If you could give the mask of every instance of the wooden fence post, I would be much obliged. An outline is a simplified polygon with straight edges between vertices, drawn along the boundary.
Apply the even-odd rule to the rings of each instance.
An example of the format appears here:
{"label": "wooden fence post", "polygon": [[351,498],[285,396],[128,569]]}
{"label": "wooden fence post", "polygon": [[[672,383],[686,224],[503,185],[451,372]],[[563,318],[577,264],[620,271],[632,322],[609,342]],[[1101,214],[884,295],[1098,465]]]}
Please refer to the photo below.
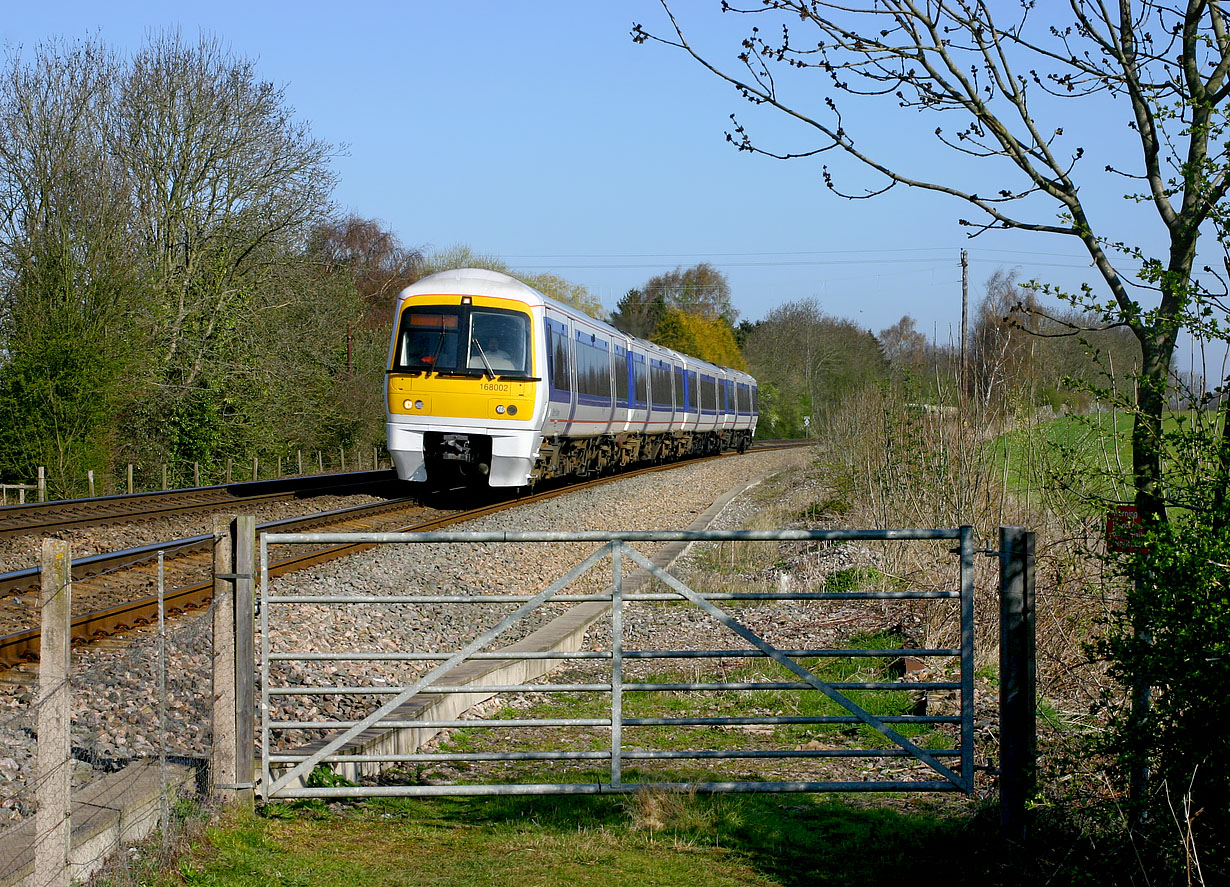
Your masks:
{"label": "wooden fence post", "polygon": [[200,487],[200,478],[199,461],[194,461],[193,469],[194,487]]}
{"label": "wooden fence post", "polygon": [[213,657],[213,690],[211,764],[211,788],[214,798],[224,802],[238,801],[250,808],[254,805],[255,667],[255,620],[254,591],[256,518],[250,515],[240,516],[215,516],[213,615],[214,634]]}
{"label": "wooden fence post", "polygon": [[214,544],[213,555],[213,583],[212,614],[213,628],[210,775],[211,794],[216,799],[227,803],[235,799],[237,781],[235,668],[233,539],[234,515],[215,515],[213,525]]}
{"label": "wooden fence post", "polygon": [[46,472],[45,467],[39,465],[37,476],[37,488],[38,500],[40,503],[46,501]]}
{"label": "wooden fence post", "polygon": [[233,532],[234,538],[235,610],[236,757],[237,799],[250,810],[254,808],[255,742],[255,631],[256,519],[254,515],[243,515],[236,519]]}
{"label": "wooden fence post", "polygon": [[134,494],[134,467],[132,463],[127,464],[127,490],[129,495]]}
{"label": "wooden fence post", "polygon": [[94,471],[91,469],[87,471],[89,494],[91,498],[95,497],[95,484]]}
{"label": "wooden fence post", "polygon": [[71,692],[69,678],[71,658],[71,548],[67,541],[48,539],[42,545],[40,602],[42,611],[37,726],[38,732],[37,755],[39,777],[34,855],[35,883],[52,887],[69,887],[69,854],[71,834]]}

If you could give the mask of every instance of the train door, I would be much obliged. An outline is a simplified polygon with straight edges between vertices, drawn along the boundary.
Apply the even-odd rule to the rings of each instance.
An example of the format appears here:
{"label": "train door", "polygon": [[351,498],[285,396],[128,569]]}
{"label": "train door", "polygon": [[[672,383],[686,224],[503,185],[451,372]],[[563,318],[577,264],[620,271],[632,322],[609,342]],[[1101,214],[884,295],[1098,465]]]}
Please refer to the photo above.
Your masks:
{"label": "train door", "polygon": [[630,351],[630,361],[629,365],[631,389],[630,416],[629,426],[631,430],[644,431],[647,427],[649,419],[649,375],[646,353],[633,347]]}
{"label": "train door", "polygon": [[687,415],[687,421],[688,429],[693,431],[697,430],[699,426],[698,375],[696,370],[684,368],[684,382],[685,408]]}
{"label": "train door", "polygon": [[718,420],[716,378],[711,375],[701,372],[699,376],[699,419],[698,426],[700,431],[711,431],[716,429]]}
{"label": "train door", "polygon": [[674,411],[670,363],[658,357],[650,357],[649,361],[650,373],[650,414],[649,431],[656,433],[662,433],[670,430]]}
{"label": "train door", "polygon": [[546,315],[543,320],[547,343],[547,376],[549,392],[547,415],[544,425],[544,435],[568,434],[572,420],[575,401],[572,366],[572,356],[567,317]]}
{"label": "train door", "polygon": [[617,432],[625,430],[629,427],[630,405],[630,387],[631,367],[627,345],[623,342],[615,341],[611,353],[611,369],[614,385],[614,413],[613,430]]}
{"label": "train door", "polygon": [[685,368],[680,364],[672,365],[672,379],[674,410],[673,426],[677,431],[684,432],[689,431],[690,417],[687,412],[686,403]]}

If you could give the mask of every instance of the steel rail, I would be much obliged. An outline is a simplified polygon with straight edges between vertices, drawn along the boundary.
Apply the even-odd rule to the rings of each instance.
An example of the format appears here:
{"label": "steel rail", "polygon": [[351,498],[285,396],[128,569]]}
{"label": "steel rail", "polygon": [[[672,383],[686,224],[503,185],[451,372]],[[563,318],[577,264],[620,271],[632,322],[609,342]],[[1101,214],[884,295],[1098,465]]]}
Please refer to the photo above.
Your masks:
{"label": "steel rail", "polygon": [[250,481],[203,487],[0,506],[0,538],[49,532],[68,527],[79,527],[173,515],[185,512],[234,507],[315,495],[330,495],[388,484],[397,479],[392,469]]}

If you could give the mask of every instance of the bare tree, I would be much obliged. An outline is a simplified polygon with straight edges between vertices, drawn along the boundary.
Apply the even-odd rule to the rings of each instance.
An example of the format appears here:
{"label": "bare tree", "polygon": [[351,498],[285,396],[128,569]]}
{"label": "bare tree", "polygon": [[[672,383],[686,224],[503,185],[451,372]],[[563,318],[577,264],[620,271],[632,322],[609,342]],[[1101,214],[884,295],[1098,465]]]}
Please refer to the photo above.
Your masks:
{"label": "bare tree", "polygon": [[336,149],[312,136],[306,124],[296,121],[282,89],[257,77],[253,61],[232,56],[217,38],[205,37],[188,45],[177,32],[159,34],[131,60],[119,89],[112,146],[131,174],[137,238],[149,264],[146,274],[161,295],[151,321],[168,382],[186,388],[193,386],[229,328],[233,312],[244,310],[277,260],[291,255],[306,241],[310,225],[327,214],[335,176],[327,164]]}
{"label": "bare tree", "polygon": [[882,353],[894,370],[898,370],[920,364],[924,361],[927,344],[926,338],[916,327],[915,319],[906,314],[896,323],[880,332],[878,338]]}
{"label": "bare tree", "polygon": [[385,229],[376,219],[364,219],[353,214],[342,219],[331,219],[316,226],[310,235],[307,250],[310,258],[320,263],[321,272],[325,274],[342,274],[351,278],[364,304],[364,322],[387,326],[391,319],[393,294],[416,279],[424,260],[421,251],[404,247],[393,233]]}
{"label": "bare tree", "polygon": [[[1014,229],[1073,237],[1085,247],[1111,298],[1101,304],[1089,291],[1073,298],[1087,308],[1097,307],[1106,323],[1127,325],[1139,342],[1142,352],[1132,450],[1137,505],[1147,522],[1165,521],[1161,424],[1177,335],[1182,326],[1217,335],[1204,309],[1225,312],[1225,303],[1199,286],[1192,274],[1202,231],[1211,229],[1224,252],[1227,239],[1226,191],[1230,184],[1225,111],[1230,92],[1230,28],[1219,0],[1197,0],[1177,6],[1151,0],[1068,0],[1066,21],[1060,21],[1055,4],[993,4],[984,0],[825,2],[821,0],[769,0],[745,10],[724,1],[722,8],[771,20],[772,28],[753,28],[740,46],[737,68],[725,69],[695,47],[663,0],[673,30],[661,37],[635,24],[634,40],[661,42],[681,49],[755,105],[776,109],[811,130],[818,142],[800,152],[766,149],[732,114],[733,128],[726,137],[740,149],[785,159],[842,155],[880,176],[879,182],[857,193],[842,190],[826,165],[822,174],[833,192],[854,198],[872,197],[899,185],[942,194],[968,204],[978,215],[962,222],[978,233],[993,229]],[[1081,195],[1081,182],[1101,172],[1081,166],[1084,149],[1064,136],[1063,121],[1043,121],[1059,99],[1087,100],[1108,99],[1131,127],[1136,161],[1132,170],[1105,166],[1105,174],[1130,181],[1139,191],[1131,204],[1161,221],[1167,243],[1165,257],[1153,258],[1141,249],[1111,242],[1094,224]],[[1002,185],[990,194],[967,189],[962,179],[930,179],[889,158],[892,146],[866,143],[844,115],[841,99],[884,100],[894,112],[942,114],[933,136],[965,161],[1004,171]],[[808,104],[794,102],[780,85],[790,71],[815,74],[828,88]]]}

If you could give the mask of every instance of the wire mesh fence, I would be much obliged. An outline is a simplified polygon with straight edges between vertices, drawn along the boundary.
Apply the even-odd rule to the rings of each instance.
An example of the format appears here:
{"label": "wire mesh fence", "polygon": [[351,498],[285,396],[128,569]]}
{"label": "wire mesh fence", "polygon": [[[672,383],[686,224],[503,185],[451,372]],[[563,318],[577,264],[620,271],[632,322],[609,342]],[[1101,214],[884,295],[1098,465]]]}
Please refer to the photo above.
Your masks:
{"label": "wire mesh fence", "polygon": [[[72,649],[66,678],[46,679],[52,659],[45,626],[42,661],[9,669],[1,679],[6,686],[0,704],[0,886],[19,882],[30,874],[38,845],[47,838],[46,818],[39,818],[40,808],[48,804],[48,788],[67,783],[66,811],[76,806],[74,829],[98,819],[100,827],[109,827],[93,810],[140,803],[142,820],[161,827],[163,845],[173,840],[172,814],[184,783],[195,783],[206,762],[210,728],[212,622],[208,610],[137,626],[120,637]],[[67,690],[69,701],[67,723],[57,725],[48,715],[57,693]],[[86,872],[85,861],[64,848],[72,878]],[[47,588],[39,600],[41,613],[49,609]],[[91,816],[82,815],[82,804],[91,809]],[[67,584],[55,597],[72,591]],[[67,749],[61,757],[49,750]],[[84,834],[74,840],[84,844]]]}

